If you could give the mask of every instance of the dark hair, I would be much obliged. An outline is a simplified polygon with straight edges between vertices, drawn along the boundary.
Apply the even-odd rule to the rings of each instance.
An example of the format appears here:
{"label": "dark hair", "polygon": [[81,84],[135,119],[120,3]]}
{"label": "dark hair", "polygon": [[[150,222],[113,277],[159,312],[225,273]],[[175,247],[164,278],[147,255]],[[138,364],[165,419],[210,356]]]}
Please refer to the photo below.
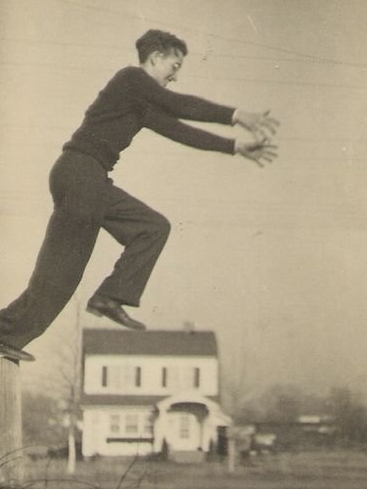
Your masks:
{"label": "dark hair", "polygon": [[159,51],[165,54],[171,49],[180,50],[185,57],[188,52],[187,46],[185,42],[174,35],[168,32],[152,29],[150,29],[136,41],[135,45],[138,52],[139,62],[141,63],[145,62],[150,54],[155,51]]}

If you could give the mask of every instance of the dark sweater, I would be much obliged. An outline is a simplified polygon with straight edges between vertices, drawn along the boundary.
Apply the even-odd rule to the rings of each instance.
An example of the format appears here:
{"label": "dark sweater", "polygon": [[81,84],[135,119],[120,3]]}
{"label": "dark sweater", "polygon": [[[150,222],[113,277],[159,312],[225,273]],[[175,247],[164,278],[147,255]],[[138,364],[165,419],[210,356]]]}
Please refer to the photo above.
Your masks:
{"label": "dark sweater", "polygon": [[187,119],[197,121],[220,123],[230,125],[232,121],[232,116],[235,109],[210,102],[198,97],[177,93],[162,87],[140,67],[128,67],[119,71],[99,94],[96,100],[87,110],[81,126],[73,135],[70,141],[64,145],[64,149],[73,149],[90,155],[99,160],[108,171],[112,170],[122,150],[129,146],[134,136],[144,127],[148,128],[164,136],[181,143],[200,149],[217,151],[230,154],[234,154],[234,141],[188,125],[177,119]]}

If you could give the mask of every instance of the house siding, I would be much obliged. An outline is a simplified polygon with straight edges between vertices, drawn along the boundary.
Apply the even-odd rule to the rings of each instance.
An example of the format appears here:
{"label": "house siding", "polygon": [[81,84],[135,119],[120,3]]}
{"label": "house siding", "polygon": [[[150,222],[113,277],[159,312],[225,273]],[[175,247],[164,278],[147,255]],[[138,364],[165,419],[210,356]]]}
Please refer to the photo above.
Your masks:
{"label": "house siding", "polygon": [[174,394],[182,390],[194,389],[206,396],[218,396],[218,361],[214,358],[194,358],[176,357],[130,356],[126,357],[114,355],[94,355],[85,357],[85,371],[84,394],[89,395],[101,394],[146,395],[155,395],[162,396]]}
{"label": "house siding", "polygon": [[104,456],[131,455],[146,455],[152,453],[153,449],[153,431],[152,422],[153,410],[151,406],[145,407],[124,407],[126,408],[116,407],[103,408],[99,407],[85,409],[83,417],[83,455],[86,457],[91,457],[96,454]]}

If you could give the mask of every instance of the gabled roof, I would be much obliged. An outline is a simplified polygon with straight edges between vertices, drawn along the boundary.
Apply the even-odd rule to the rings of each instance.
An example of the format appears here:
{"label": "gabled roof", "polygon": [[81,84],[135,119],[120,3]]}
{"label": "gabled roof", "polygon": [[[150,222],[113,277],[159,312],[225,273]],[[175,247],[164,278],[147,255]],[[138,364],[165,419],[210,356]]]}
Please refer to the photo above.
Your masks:
{"label": "gabled roof", "polygon": [[218,353],[216,340],[214,332],[208,331],[182,331],[154,330],[142,332],[135,332],[123,330],[107,329],[84,329],[83,334],[83,347],[84,355],[139,355],[194,356],[217,356]]}

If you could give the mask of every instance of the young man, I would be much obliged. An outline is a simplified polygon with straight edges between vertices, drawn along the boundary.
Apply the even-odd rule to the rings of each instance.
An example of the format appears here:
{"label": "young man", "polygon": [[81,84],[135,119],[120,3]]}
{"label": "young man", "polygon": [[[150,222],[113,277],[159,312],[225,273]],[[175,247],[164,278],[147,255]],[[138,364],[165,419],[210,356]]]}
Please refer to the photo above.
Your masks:
{"label": "young man", "polygon": [[[176,80],[187,51],[186,43],[172,34],[156,30],[149,30],[136,43],[140,66],[123,68],[113,77],[86,112],[83,122],[63,148],[63,152],[51,170],[50,187],[54,202],[54,211],[50,219],[44,241],[28,286],[21,296],[0,312],[0,355],[19,360],[33,360],[32,356],[21,350],[30,341],[42,334],[64,307],[78,286],[93,249],[101,226],[125,248],[110,276],[105,279],[88,303],[87,310],[92,313],[109,318],[123,326],[136,330],[144,330],[145,326],[128,315],[123,306],[139,306],[141,296],[157,259],[168,237],[170,226],[166,218],[113,184],[108,175],[118,160],[120,152],[127,147],[138,132],[145,127],[173,140],[199,149],[223,152],[232,155],[237,153],[261,165],[277,156],[266,135],[275,133],[277,121],[269,117],[268,113],[254,114],[210,102],[198,97],[176,93],[165,88],[168,83]],[[254,133],[255,139],[250,143],[218,136],[183,123],[178,119],[185,119],[231,125],[239,124]]]}

